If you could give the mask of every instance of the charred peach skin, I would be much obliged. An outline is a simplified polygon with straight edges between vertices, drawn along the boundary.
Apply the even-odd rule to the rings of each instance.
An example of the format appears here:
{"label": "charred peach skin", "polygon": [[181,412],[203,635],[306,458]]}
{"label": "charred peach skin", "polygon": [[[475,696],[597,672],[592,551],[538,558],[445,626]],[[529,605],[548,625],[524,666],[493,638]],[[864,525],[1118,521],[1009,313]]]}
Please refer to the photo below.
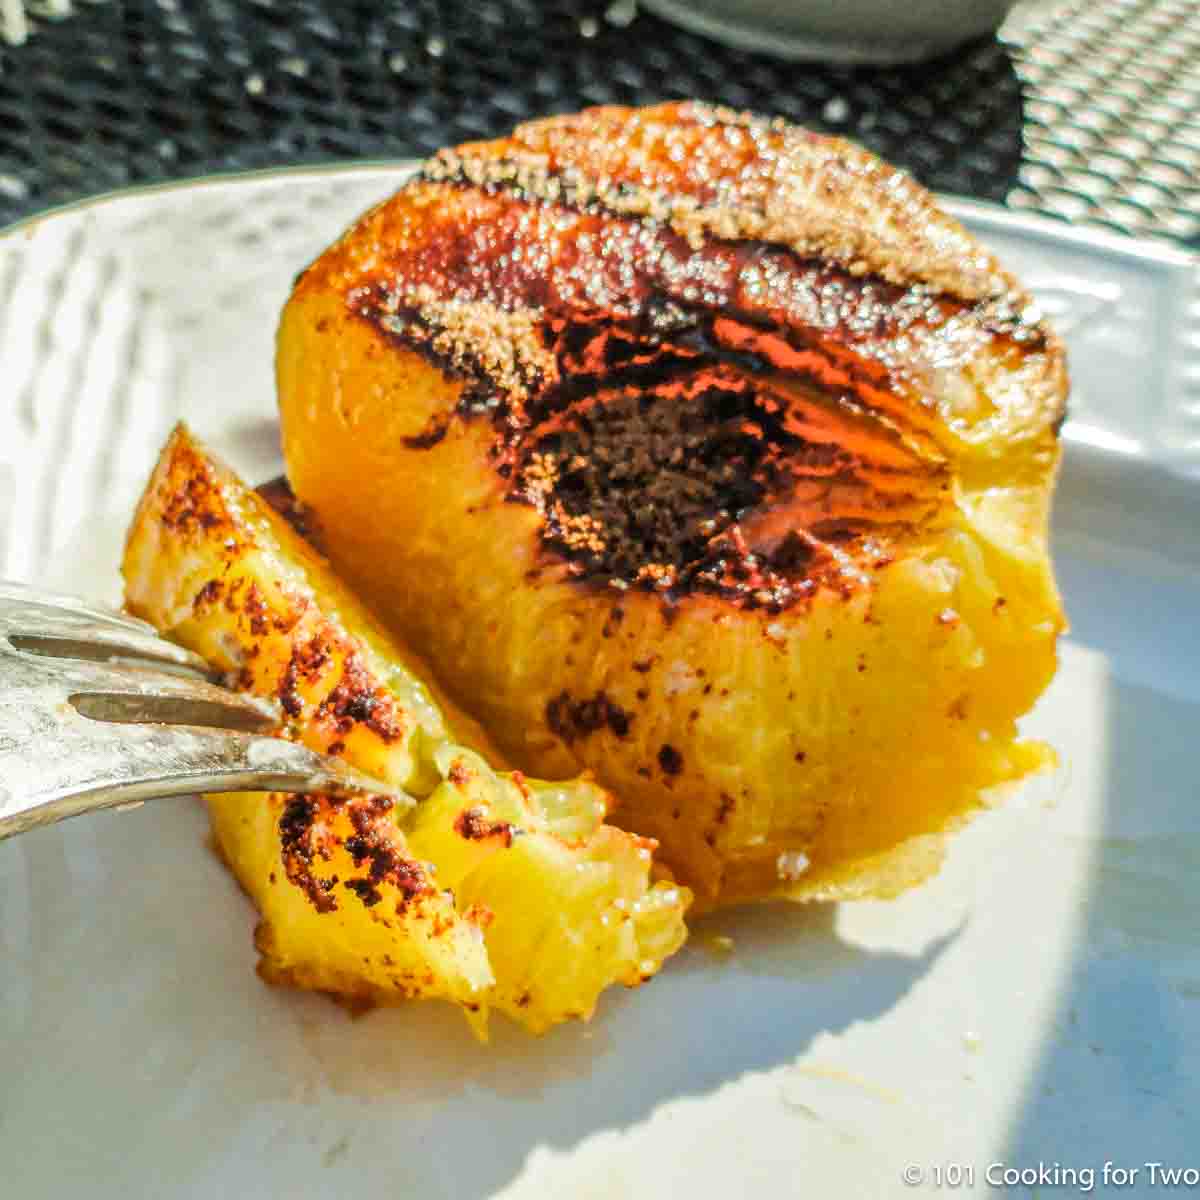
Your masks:
{"label": "charred peach skin", "polygon": [[749,898],[891,895],[937,867],[941,835],[1005,785],[1049,760],[1046,748],[1016,740],[1016,724],[1053,676],[1062,618],[1045,535],[1067,385],[1062,350],[1016,282],[915,184],[849,144],[687,103],[640,111],[605,109],[520,127],[511,138],[448,151],[350,231],[300,278],[280,322],[277,365],[286,462],[294,491],[317,515],[330,557],[517,766],[553,778],[588,768],[619,797],[618,823],[659,840],[664,859],[710,904]]}

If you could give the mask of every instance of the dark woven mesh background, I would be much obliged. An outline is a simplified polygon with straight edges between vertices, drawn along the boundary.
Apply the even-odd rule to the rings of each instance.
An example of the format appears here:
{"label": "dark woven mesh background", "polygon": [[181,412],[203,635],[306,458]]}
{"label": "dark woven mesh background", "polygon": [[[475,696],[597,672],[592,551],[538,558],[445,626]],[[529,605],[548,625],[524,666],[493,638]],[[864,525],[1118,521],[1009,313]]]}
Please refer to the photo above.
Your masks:
{"label": "dark woven mesh background", "polygon": [[[833,69],[784,63],[690,35],[648,14],[615,20],[594,0],[477,0],[473,3],[228,0],[109,0],[84,4],[67,20],[42,23],[25,46],[0,46],[0,225],[47,206],[127,184],[190,176],[209,170],[422,154],[443,143],[502,132],[522,118],[594,104],[693,96],[772,113],[853,136],[937,188],[1188,241],[1200,231],[1195,165],[1200,26],[1194,0],[1065,4],[1016,26],[1005,43],[988,39],[936,62],[903,69]],[[1155,97],[1153,78],[1115,114],[1103,109],[1105,81],[1161,44],[1182,45],[1184,130],[1184,158],[1172,157],[1171,135],[1119,141]],[[1112,151],[1107,167],[1094,165],[1099,151]],[[1155,162],[1158,178],[1142,179]]]}

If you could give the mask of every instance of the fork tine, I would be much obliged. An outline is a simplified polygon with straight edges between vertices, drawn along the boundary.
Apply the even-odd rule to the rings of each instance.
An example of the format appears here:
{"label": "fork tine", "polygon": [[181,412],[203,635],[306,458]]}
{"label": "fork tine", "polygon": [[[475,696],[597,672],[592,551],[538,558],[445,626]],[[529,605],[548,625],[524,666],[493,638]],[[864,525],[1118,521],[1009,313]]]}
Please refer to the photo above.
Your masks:
{"label": "fork tine", "polygon": [[[355,771],[338,759],[330,759],[284,739],[210,730],[137,726],[124,729],[120,736],[88,736],[88,730],[66,732],[72,753],[62,757],[49,774],[40,771],[35,786],[8,793],[0,786],[0,840],[32,828],[102,808],[138,803],[151,798],[220,791],[355,791],[388,795],[408,807],[414,800]],[[0,778],[8,778],[11,765],[0,745]]]}
{"label": "fork tine", "polygon": [[163,638],[113,624],[105,624],[74,615],[57,614],[45,620],[39,617],[37,627],[23,631],[9,629],[8,638],[15,649],[66,659],[92,659],[102,661],[112,657],[132,658],[141,661],[187,668],[206,676],[212,675],[212,669],[200,656]]}
{"label": "fork tine", "polygon": [[125,656],[194,669],[206,675],[212,673],[200,657],[162,638],[153,627],[132,617],[99,608],[92,608],[73,598],[45,594],[8,582],[0,582],[0,636],[7,634],[13,643],[23,649],[65,657],[103,658],[109,656]]}
{"label": "fork tine", "polygon": [[91,691],[73,693],[67,700],[77,713],[91,720],[116,724],[147,724],[219,728],[224,730],[271,733],[279,726],[278,714],[233,693],[227,693],[218,700],[195,697],[166,696],[157,694]]}
{"label": "fork tine", "polygon": [[[99,716],[100,705],[91,705],[97,714],[93,719],[165,721],[172,724],[186,723],[179,717],[155,717],[154,705],[159,704],[163,712],[178,711],[190,703],[210,716],[193,724],[224,724],[260,730],[277,726],[281,720],[278,710],[265,700],[223,688],[198,675],[187,675],[131,663],[48,657],[9,649],[10,659],[23,660],[26,665],[25,677],[31,684],[44,686],[48,671],[52,672],[53,688],[58,697],[69,701],[79,710],[79,699],[106,697],[113,701],[115,710],[123,700],[128,715]],[[140,717],[134,715],[139,705],[148,715]],[[5,697],[0,694],[0,710],[5,707]],[[230,714],[231,720],[221,720],[221,713]]]}
{"label": "fork tine", "polygon": [[[247,694],[234,692],[204,680],[131,664],[69,661],[70,671],[59,676],[71,686],[74,695],[105,695],[143,701],[152,704],[158,700],[193,702],[217,709],[237,709],[246,714],[261,717],[257,727],[262,728],[263,720],[277,726],[281,721],[277,710],[267,702]],[[62,660],[61,666],[68,666],[68,660]]]}
{"label": "fork tine", "polygon": [[7,608],[10,604],[43,612],[51,616],[58,614],[70,614],[95,622],[101,622],[157,636],[156,630],[147,622],[108,606],[83,601],[79,598],[58,593],[44,591],[15,581],[0,580],[0,612]]}

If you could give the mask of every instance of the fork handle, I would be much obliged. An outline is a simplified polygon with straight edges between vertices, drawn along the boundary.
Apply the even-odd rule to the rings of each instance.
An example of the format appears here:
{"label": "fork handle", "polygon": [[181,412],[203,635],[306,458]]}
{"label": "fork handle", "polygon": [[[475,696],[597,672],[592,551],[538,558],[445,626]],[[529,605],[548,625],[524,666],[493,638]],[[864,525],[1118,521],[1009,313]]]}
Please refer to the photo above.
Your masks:
{"label": "fork handle", "polygon": [[383,786],[340,761],[279,738],[186,727],[126,726],[119,755],[113,752],[111,739],[99,741],[91,754],[78,754],[75,747],[47,770],[43,762],[35,772],[21,767],[28,762],[29,748],[0,743],[0,841],[33,828],[102,809],[138,804],[152,798],[195,794],[199,792],[258,791],[315,792],[337,790],[380,792]]}

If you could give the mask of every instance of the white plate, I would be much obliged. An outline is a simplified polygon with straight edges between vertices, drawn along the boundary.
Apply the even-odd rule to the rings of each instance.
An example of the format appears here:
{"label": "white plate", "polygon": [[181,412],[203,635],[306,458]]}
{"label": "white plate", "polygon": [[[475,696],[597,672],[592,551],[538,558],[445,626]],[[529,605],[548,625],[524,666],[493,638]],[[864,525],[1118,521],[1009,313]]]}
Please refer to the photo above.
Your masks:
{"label": "white plate", "polygon": [[[1125,1195],[1151,1194],[1149,1162],[1198,1167],[1193,1137],[1200,1098],[1200,814],[1193,754],[1200,731],[1200,324],[1194,264],[1179,254],[959,202],[953,208],[1026,278],[1069,337],[1076,387],[1056,523],[1056,556],[1074,628],[1057,681],[1026,724],[1060,748],[1064,766],[958,837],[938,879],[895,903],[746,911],[711,917],[659,979],[638,993],[608,995],[596,1020],[534,1040],[497,1020],[491,1047],[476,1046],[457,1012],[422,1003],[352,1021],[322,998],[268,989],[255,978],[251,907],[205,847],[205,819],[191,801],[87,818],[0,844],[0,1187],[10,1197],[483,1196],[905,1196],[939,1189],[987,1191],[987,1172],[1059,1170],[1009,1194],[1070,1194],[1068,1171],[1139,1168]],[[0,574],[114,598],[120,540],[133,502],[168,426],[181,415],[253,480],[279,469],[270,369],[274,322],[293,275],[359,211],[399,183],[404,167],[367,167],[228,179],[126,195],[38,220],[0,241]],[[728,959],[705,948],[713,932],[735,939]]]}

